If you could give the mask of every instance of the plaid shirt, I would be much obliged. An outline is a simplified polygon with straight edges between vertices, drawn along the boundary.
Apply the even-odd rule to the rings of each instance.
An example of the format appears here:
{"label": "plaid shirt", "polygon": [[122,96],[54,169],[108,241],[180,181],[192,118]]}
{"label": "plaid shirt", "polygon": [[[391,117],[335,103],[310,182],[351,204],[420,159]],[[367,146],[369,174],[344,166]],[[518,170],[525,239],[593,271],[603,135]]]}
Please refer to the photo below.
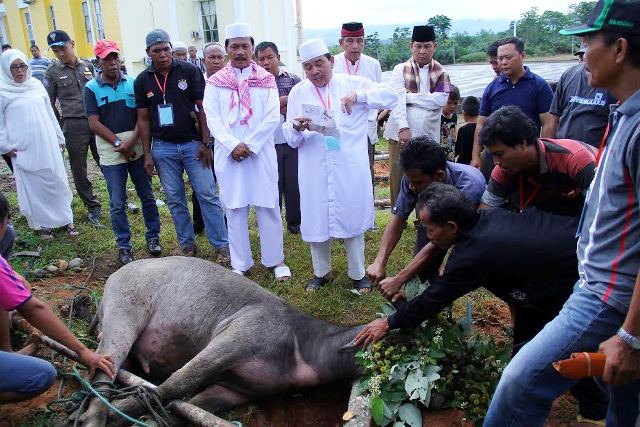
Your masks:
{"label": "plaid shirt", "polygon": [[[276,78],[275,78],[279,94],[279,96],[288,96],[291,90],[297,83],[301,81],[300,77],[292,73],[281,70]],[[274,134],[274,140],[275,144],[281,144],[286,143],[281,127],[284,122],[286,118],[285,115],[280,114],[280,126],[276,130]]]}
{"label": "plaid shirt", "polygon": [[278,88],[279,96],[288,96],[289,92],[290,92],[294,85],[301,81],[300,77],[292,73],[287,72],[280,69],[279,75],[275,78],[276,82]]}

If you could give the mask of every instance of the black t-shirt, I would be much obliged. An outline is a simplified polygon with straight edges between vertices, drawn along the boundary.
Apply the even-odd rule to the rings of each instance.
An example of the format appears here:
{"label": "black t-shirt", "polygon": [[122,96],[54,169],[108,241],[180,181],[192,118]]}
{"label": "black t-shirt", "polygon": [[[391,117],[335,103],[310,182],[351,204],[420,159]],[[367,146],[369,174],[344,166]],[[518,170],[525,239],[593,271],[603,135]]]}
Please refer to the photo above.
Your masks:
{"label": "black t-shirt", "polygon": [[152,137],[172,142],[178,143],[201,139],[200,132],[196,125],[196,115],[195,101],[202,101],[204,94],[204,77],[196,66],[188,62],[174,60],[167,78],[165,95],[167,104],[172,104],[173,112],[173,126],[160,126],[159,119],[158,105],[164,104],[162,90],[165,85],[165,76],[154,71],[153,65],[139,74],[135,80],[134,89],[137,108],[148,108],[151,133]]}
{"label": "black t-shirt", "polygon": [[519,306],[537,308],[562,304],[569,296],[578,277],[575,237],[578,219],[574,217],[554,215],[531,207],[522,213],[515,213],[502,209],[481,210],[476,224],[460,231],[441,277],[436,278],[423,293],[408,303],[404,301],[395,305],[398,311],[388,319],[390,328],[415,327],[428,318],[438,313],[461,296],[480,287],[484,287],[505,302]]}
{"label": "black t-shirt", "polygon": [[458,130],[455,146],[455,155],[457,159],[457,163],[470,164],[472,156],[473,143],[476,127],[476,123],[467,123]]}

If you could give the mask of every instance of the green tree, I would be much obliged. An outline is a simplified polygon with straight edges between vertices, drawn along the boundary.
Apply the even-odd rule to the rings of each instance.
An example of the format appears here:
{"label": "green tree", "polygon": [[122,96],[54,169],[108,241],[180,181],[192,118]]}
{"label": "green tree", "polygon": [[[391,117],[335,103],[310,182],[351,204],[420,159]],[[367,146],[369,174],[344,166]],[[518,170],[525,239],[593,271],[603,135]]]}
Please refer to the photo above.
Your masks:
{"label": "green tree", "polygon": [[383,70],[390,70],[397,64],[406,61],[411,55],[410,45],[411,35],[411,29],[408,27],[396,27],[389,44],[385,45],[380,57],[378,58],[381,63]]}
{"label": "green tree", "polygon": [[377,59],[381,56],[383,48],[382,42],[380,40],[378,32],[375,32],[366,36],[365,40],[366,40],[364,48],[364,53]]}
{"label": "green tree", "polygon": [[437,40],[439,41],[443,41],[448,38],[448,33],[451,29],[451,19],[444,15],[437,15],[430,18],[427,22],[428,25],[432,25],[435,31]]}
{"label": "green tree", "polygon": [[578,24],[586,22],[595,7],[596,1],[581,1],[583,2],[576,3],[569,6],[569,16],[572,21],[572,24]]}

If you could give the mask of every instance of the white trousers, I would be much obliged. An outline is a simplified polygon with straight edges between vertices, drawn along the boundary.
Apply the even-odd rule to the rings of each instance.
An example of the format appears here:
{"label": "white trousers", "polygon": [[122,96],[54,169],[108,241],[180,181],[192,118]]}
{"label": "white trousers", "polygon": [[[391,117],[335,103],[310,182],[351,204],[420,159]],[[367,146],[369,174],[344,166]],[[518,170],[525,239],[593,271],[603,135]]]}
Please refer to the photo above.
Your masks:
{"label": "white trousers", "polygon": [[[261,255],[261,261],[264,266],[271,267],[278,265],[284,261],[282,220],[279,208],[254,207],[259,231]],[[232,268],[243,272],[248,270],[254,264],[250,245],[248,220],[249,216],[249,206],[226,210],[228,235]]]}
{"label": "white trousers", "polygon": [[[354,280],[359,280],[363,278],[365,274],[364,256],[365,248],[365,243],[364,234],[351,238],[344,239],[345,249],[347,257],[348,269],[348,276]],[[313,269],[315,277],[323,277],[331,271],[331,239],[318,243],[311,242],[310,245]]]}

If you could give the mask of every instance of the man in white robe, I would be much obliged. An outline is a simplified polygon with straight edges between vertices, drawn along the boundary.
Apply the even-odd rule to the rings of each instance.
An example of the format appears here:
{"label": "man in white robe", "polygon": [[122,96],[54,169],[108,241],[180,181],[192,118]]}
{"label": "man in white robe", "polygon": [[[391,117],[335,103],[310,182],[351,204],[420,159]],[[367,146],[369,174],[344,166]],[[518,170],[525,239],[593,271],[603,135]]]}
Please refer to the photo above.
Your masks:
{"label": "man in white robe", "polygon": [[433,58],[437,45],[434,26],[414,26],[410,45],[412,56],[406,62],[396,65],[392,72],[390,84],[399,96],[399,102],[389,118],[383,136],[389,140],[390,190],[391,206],[395,206],[396,200],[399,192],[402,173],[398,165],[400,151],[406,142],[415,137],[426,135],[431,137],[435,142],[440,140],[441,113],[448,100],[448,92],[452,91],[449,75],[441,64]]}
{"label": "man in white robe", "polygon": [[371,283],[365,275],[364,264],[364,232],[373,226],[374,213],[372,188],[366,148],[368,127],[367,118],[370,109],[393,108],[397,102],[397,97],[391,89],[361,77],[332,73],[334,61],[323,41],[315,38],[304,43],[298,48],[307,79],[296,85],[289,94],[287,110],[287,121],[283,125],[283,131],[288,144],[299,149],[299,179],[301,202],[301,232],[303,240],[310,243],[314,277],[307,285],[307,289],[317,289],[327,283],[331,267],[331,237],[344,239],[348,263],[348,276],[353,280],[355,288],[364,292],[371,290]]}
{"label": "man in white robe", "polygon": [[250,206],[254,207],[259,230],[261,250],[261,262],[267,267],[273,267],[277,280],[287,280],[292,274],[284,262],[282,221],[279,208],[277,160],[273,137],[274,132],[279,123],[279,98],[274,76],[252,61],[254,43],[249,25],[244,23],[227,25],[225,45],[229,61],[227,65],[208,79],[203,103],[210,132],[215,139],[214,165],[219,184],[220,196],[226,208],[231,261],[232,268],[236,273],[243,274],[254,264],[249,239],[248,219]]}
{"label": "man in white robe", "polygon": [[[344,51],[334,56],[334,65],[333,72],[361,76],[373,82],[382,83],[382,72],[380,62],[376,59],[363,53],[365,42],[365,32],[362,23],[358,22],[349,22],[342,25],[339,43]],[[374,182],[374,171],[373,167],[375,152],[375,145],[378,141],[377,122],[378,109],[370,109],[368,117],[368,131],[367,133],[369,142],[368,149],[369,160],[372,183]]]}

